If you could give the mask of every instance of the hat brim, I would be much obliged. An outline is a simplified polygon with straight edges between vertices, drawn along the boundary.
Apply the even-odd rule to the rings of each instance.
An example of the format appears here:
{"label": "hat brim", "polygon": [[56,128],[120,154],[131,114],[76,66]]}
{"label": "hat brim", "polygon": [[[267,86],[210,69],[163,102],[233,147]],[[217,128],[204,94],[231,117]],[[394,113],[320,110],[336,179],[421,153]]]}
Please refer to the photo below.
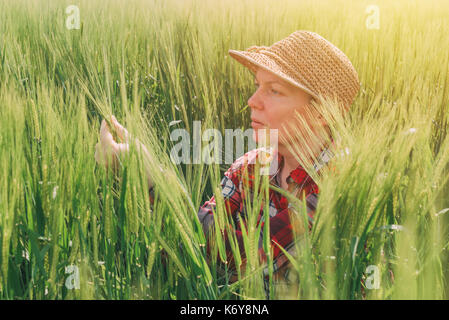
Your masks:
{"label": "hat brim", "polygon": [[234,50],[229,50],[228,52],[230,56],[240,63],[246,67],[254,74],[257,72],[257,68],[261,68],[277,76],[296,87],[301,89],[309,94],[317,100],[321,100],[318,96],[305,86],[302,84],[296,81],[281,71],[281,67],[274,61],[265,55],[260,53]]}

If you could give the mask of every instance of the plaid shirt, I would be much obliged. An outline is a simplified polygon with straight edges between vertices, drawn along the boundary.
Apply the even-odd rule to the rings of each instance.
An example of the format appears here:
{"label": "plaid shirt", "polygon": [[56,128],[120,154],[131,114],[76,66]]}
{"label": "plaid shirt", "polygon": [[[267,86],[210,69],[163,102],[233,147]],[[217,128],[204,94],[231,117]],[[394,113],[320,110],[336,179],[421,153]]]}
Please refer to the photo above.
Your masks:
{"label": "plaid shirt", "polygon": [[[242,230],[240,226],[239,215],[244,221],[246,204],[244,192],[248,190],[252,193],[253,189],[251,181],[254,176],[255,159],[259,156],[261,149],[254,149],[235,161],[225,173],[221,183],[222,192],[227,212],[233,219],[240,252],[244,252]],[[270,188],[269,195],[270,236],[273,255],[273,269],[275,274],[288,264],[288,259],[282,252],[278,245],[282,247],[289,253],[294,255],[293,227],[290,218],[289,211],[291,207],[286,197]],[[288,191],[305,196],[310,229],[317,204],[319,190],[316,184],[300,165],[287,176]],[[210,200],[205,202],[198,212],[198,217],[207,235],[214,226],[213,214],[216,204],[214,195]],[[281,183],[281,173],[284,163],[284,158],[278,153],[274,157],[271,163],[277,163],[277,170],[269,175],[270,184],[280,187]],[[335,155],[327,148],[323,148],[314,165],[314,169],[317,173]],[[233,273],[232,277],[236,278],[236,272],[232,259],[233,255],[225,233],[228,266]],[[258,244],[261,261],[267,261],[263,248],[262,233]],[[261,232],[263,232],[263,218],[265,205],[262,204],[257,222],[262,224]],[[248,173],[248,188],[243,188],[244,175]],[[264,270],[264,274],[268,277],[268,265]],[[243,254],[241,259],[245,261]]]}

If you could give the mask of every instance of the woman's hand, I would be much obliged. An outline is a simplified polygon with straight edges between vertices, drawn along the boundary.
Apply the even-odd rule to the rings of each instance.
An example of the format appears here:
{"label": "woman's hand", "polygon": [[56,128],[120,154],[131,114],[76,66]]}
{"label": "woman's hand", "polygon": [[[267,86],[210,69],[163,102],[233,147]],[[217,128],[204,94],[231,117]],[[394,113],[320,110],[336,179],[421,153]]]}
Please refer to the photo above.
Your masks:
{"label": "woman's hand", "polygon": [[[129,152],[129,142],[130,136],[126,128],[125,129],[112,114],[112,124],[121,142],[115,141],[109,127],[104,119],[102,121],[100,131],[100,141],[96,144],[95,159],[99,165],[103,165],[107,168],[112,168],[113,170],[117,170],[120,157]],[[145,157],[149,157],[148,149],[136,138],[135,141],[137,147],[143,151]],[[148,169],[146,169],[146,174],[149,188],[153,186]]]}
{"label": "woman's hand", "polygon": [[102,121],[100,131],[100,141],[96,144],[95,159],[99,165],[103,165],[107,168],[117,169],[119,160],[122,155],[129,152],[129,145],[128,141],[129,137],[128,131],[120,124],[114,116],[112,116],[112,124],[119,138],[122,142],[115,141],[113,137],[109,127],[104,119]]}

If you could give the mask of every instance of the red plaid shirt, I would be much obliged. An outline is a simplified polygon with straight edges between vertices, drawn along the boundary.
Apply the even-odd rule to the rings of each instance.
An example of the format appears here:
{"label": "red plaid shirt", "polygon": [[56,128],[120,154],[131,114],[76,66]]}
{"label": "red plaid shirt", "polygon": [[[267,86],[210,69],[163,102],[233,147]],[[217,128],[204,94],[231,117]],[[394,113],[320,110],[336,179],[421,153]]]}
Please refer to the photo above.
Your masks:
{"label": "red plaid shirt", "polygon": [[[246,207],[244,194],[245,190],[253,191],[251,182],[255,166],[254,157],[258,157],[261,149],[255,149],[236,160],[225,173],[221,183],[222,193],[227,211],[234,221],[235,231],[243,261],[245,261],[243,255],[244,251],[242,231],[240,227],[239,215],[244,220]],[[288,260],[278,246],[278,244],[290,253],[294,254],[293,228],[290,220],[289,211],[290,206],[287,198],[270,188],[269,193],[270,238],[273,252],[274,272],[278,271],[287,264]],[[295,189],[298,195],[304,192],[309,220],[309,227],[311,227],[317,203],[319,190],[317,185],[301,166],[290,172],[287,181],[290,190]],[[214,226],[213,214],[216,204],[214,195],[210,200],[205,202],[198,212],[198,217],[207,235]],[[270,184],[280,187],[281,183],[280,173],[284,164],[284,159],[281,154],[276,154],[272,163],[278,162],[277,170],[269,176]],[[314,165],[316,172],[332,158],[333,154],[328,148],[323,148]],[[235,272],[235,267],[232,260],[232,252],[225,233],[227,255],[229,268]],[[262,233],[259,238],[259,254],[264,262],[266,258],[263,248]],[[262,204],[257,222],[263,223],[264,205]],[[249,189],[243,188],[244,174],[248,174]],[[268,275],[268,270],[266,266],[263,274]],[[260,231],[263,232],[263,224]]]}

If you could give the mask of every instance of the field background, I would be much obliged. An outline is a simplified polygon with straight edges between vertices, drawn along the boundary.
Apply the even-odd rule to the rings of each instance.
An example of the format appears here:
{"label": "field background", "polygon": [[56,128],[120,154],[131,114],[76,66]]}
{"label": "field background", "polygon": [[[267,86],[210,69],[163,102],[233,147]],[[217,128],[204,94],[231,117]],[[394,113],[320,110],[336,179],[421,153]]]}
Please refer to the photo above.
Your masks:
{"label": "field background", "polygon": [[[220,260],[224,260],[220,233],[214,235],[214,250],[221,259],[208,261],[204,250],[206,241],[196,218],[197,208],[214,193],[219,195],[219,183],[226,165],[173,165],[169,158],[170,130],[183,127],[191,131],[193,120],[201,120],[204,128],[249,128],[249,112],[245,105],[254,89],[251,74],[226,54],[229,49],[243,50],[252,45],[270,45],[297,30],[311,30],[325,37],[348,55],[359,75],[361,89],[347,119],[339,123],[343,146],[349,146],[351,155],[335,160],[339,175],[327,175],[319,184],[321,192],[315,227],[298,245],[299,256],[292,261],[301,280],[290,286],[274,286],[270,298],[281,299],[448,299],[448,293],[448,184],[449,140],[448,136],[449,94],[449,3],[443,0],[353,1],[233,1],[11,1],[1,0],[0,19],[0,299],[238,299],[265,298],[257,256],[258,233],[252,233],[246,238],[248,262],[246,271],[234,285],[218,272]],[[136,151],[124,160],[117,179],[95,163],[94,155],[101,119],[112,114],[152,150],[149,165],[157,185],[155,206],[150,208],[146,181],[142,172],[146,162]],[[81,29],[66,29],[66,7],[73,4],[80,8]],[[366,269],[370,264],[379,267],[380,288],[366,289]],[[368,5],[379,6],[380,29],[367,29]],[[73,264],[79,271],[79,290],[65,285],[72,272],[65,269]],[[224,228],[226,217],[219,202],[216,227]]]}

